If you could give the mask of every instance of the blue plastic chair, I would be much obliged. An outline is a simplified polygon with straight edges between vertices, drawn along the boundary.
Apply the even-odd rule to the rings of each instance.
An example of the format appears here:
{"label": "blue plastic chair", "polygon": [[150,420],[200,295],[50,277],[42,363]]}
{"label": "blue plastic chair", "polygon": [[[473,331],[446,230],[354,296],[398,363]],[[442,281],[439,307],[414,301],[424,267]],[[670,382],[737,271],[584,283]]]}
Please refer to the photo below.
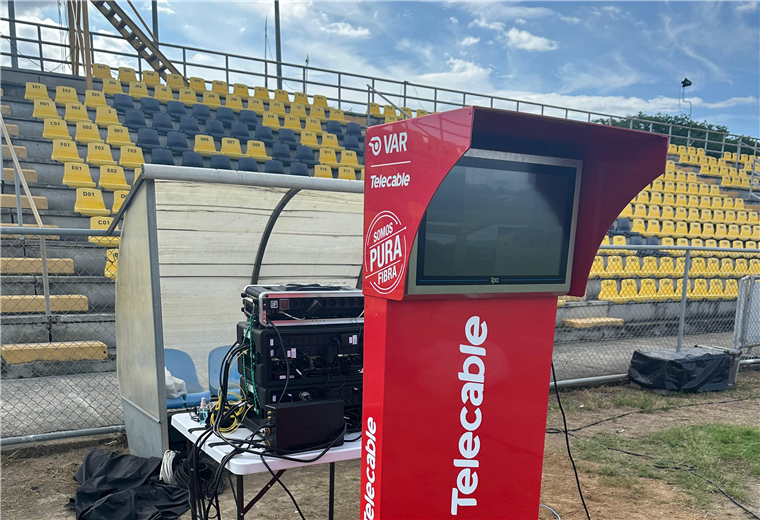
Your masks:
{"label": "blue plastic chair", "polygon": [[328,120],[326,126],[326,132],[334,134],[337,136],[342,137],[343,133],[341,122],[332,120]]}
{"label": "blue plastic chair", "polygon": [[298,145],[296,149],[296,160],[307,165],[312,166],[320,163],[314,159],[314,152],[310,147]]}
{"label": "blue plastic chair", "polygon": [[244,123],[248,126],[249,130],[254,130],[258,124],[258,119],[257,115],[254,111],[248,110],[240,110],[240,121]]}
{"label": "blue plastic chair", "polygon": [[151,153],[151,164],[175,165],[174,158],[172,151],[164,148],[154,148]]}
{"label": "blue plastic chair", "polygon": [[238,171],[244,171],[257,172],[259,171],[258,164],[255,158],[247,157],[242,157],[238,159]]}
{"label": "blue plastic chair", "polygon": [[309,176],[308,165],[302,162],[292,162],[290,165],[290,175],[297,175],[307,177]]}
{"label": "blue plastic chair", "polygon": [[195,167],[202,168],[204,167],[202,155],[199,153],[188,150],[183,152],[182,153],[182,166],[189,167]]}
{"label": "blue plastic chair", "polygon": [[287,129],[283,128],[278,131],[278,140],[279,142],[288,144],[291,148],[295,148],[298,144],[295,135],[294,131],[291,129]]}
{"label": "blue plastic chair", "polygon": [[363,137],[361,133],[361,126],[357,123],[346,123],[346,130],[345,135],[350,135],[355,136],[359,139],[362,139]]}
{"label": "blue plastic chair", "polygon": [[234,111],[230,108],[221,106],[216,109],[216,119],[222,122],[226,125],[230,125],[234,120],[235,122]]}
{"label": "blue plastic chair", "polygon": [[269,173],[284,174],[284,168],[283,163],[279,160],[266,160],[265,165],[264,173]]}
{"label": "blue plastic chair", "polygon": [[271,144],[274,142],[272,128],[261,125],[256,125],[255,130],[255,140],[261,141],[267,144]]}
{"label": "blue plastic chair", "polygon": [[[198,406],[204,397],[208,403],[211,397],[210,391],[202,387],[199,381],[196,369],[191,357],[186,353],[182,351],[174,349],[164,349],[165,362],[165,366],[174,377],[184,380],[186,386],[187,394],[183,396],[183,405],[178,407],[189,407]],[[167,398],[167,408],[173,408],[172,404],[176,405],[176,399],[171,399]]]}
{"label": "blue plastic chair", "polygon": [[243,142],[247,142],[250,138],[250,131],[248,126],[243,122],[237,121],[233,121],[231,125],[230,137],[235,138]]}
{"label": "blue plastic chair", "polygon": [[126,94],[114,94],[113,103],[113,108],[118,112],[123,113],[127,110],[134,110],[134,103],[132,97]]}
{"label": "blue plastic chair", "polygon": [[360,144],[357,137],[352,135],[347,135],[344,139],[344,145],[346,149],[354,151],[359,154],[363,154],[363,148]]}
{"label": "blue plastic chair", "polygon": [[187,137],[183,132],[170,131],[167,135],[167,148],[178,154],[189,150],[187,143]]}
{"label": "blue plastic chair", "polygon": [[201,122],[205,122],[212,117],[211,116],[210,107],[206,105],[200,104],[196,104],[192,106],[192,114],[190,114]]}
{"label": "blue plastic chair", "polygon": [[[213,396],[218,396],[219,387],[221,386],[221,365],[224,358],[227,353],[232,347],[228,346],[222,346],[214,349],[209,353],[208,362],[208,371],[209,387],[210,391]],[[232,398],[229,392],[234,392],[239,395],[240,391],[237,386],[232,386],[231,382],[235,385],[240,385],[241,375],[239,371],[237,362],[233,362],[230,367],[228,383],[228,399]]]}
{"label": "blue plastic chair", "polygon": [[218,169],[231,170],[231,162],[230,157],[222,155],[215,155],[210,157],[210,168],[214,169]]}
{"label": "blue plastic chair", "polygon": [[224,126],[222,121],[212,119],[208,119],[205,124],[205,133],[215,138],[221,139],[226,136]]}
{"label": "blue plastic chair", "polygon": [[177,120],[188,115],[184,103],[177,101],[167,101],[167,112],[173,119]]}
{"label": "blue plastic chair", "polygon": [[170,132],[174,130],[174,126],[172,120],[171,115],[166,113],[162,113],[158,112],[153,114],[152,121],[152,128],[159,132],[164,133]]}
{"label": "blue plastic chair", "polygon": [[145,127],[147,128],[138,128],[138,135],[136,145],[137,146],[144,149],[149,151],[158,148],[162,148],[159,139],[158,132],[154,129]]}
{"label": "blue plastic chair", "polygon": [[141,98],[140,110],[147,116],[151,116],[156,113],[161,113],[159,100],[153,98],[147,97]]}
{"label": "blue plastic chair", "polygon": [[141,128],[147,128],[145,116],[141,111],[133,109],[125,109],[125,126],[129,129],[135,131],[139,130]]}
{"label": "blue plastic chair", "polygon": [[189,116],[182,116],[180,119],[180,126],[179,131],[186,134],[188,136],[193,137],[196,135],[201,133],[197,119],[193,117]]}

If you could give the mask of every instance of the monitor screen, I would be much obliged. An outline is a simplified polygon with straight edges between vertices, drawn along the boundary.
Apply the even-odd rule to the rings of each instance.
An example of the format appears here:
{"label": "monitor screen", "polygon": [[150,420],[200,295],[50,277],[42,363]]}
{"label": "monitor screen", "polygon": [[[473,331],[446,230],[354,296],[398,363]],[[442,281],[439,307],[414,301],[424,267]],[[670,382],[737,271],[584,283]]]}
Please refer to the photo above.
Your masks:
{"label": "monitor screen", "polygon": [[416,285],[470,285],[561,284],[566,283],[578,166],[463,156],[447,175],[433,196],[419,230],[416,277]]}

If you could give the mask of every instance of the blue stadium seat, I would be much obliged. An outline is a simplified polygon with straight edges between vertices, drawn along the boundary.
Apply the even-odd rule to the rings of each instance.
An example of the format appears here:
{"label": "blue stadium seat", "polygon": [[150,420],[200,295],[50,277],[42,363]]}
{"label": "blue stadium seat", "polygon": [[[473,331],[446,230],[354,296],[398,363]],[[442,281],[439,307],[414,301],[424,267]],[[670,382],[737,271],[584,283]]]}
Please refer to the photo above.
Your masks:
{"label": "blue stadium seat", "polygon": [[265,173],[271,173],[284,174],[284,167],[282,162],[278,160],[269,160],[265,162],[265,167],[264,169]]}
{"label": "blue stadium seat", "polygon": [[256,125],[255,130],[255,140],[261,141],[267,144],[271,144],[274,142],[272,128],[261,125]]}
{"label": "blue stadium seat", "polygon": [[205,133],[215,138],[222,138],[226,136],[223,123],[220,121],[212,119],[206,120],[206,129]]}
{"label": "blue stadium seat", "polygon": [[250,131],[248,125],[242,122],[238,121],[234,121],[231,125],[230,137],[238,139],[242,143],[247,142],[250,138]]}
{"label": "blue stadium seat", "polygon": [[144,114],[141,111],[133,109],[128,109],[125,113],[125,125],[128,129],[133,130],[137,130],[141,128],[146,128],[147,126]]}
{"label": "blue stadium seat", "polygon": [[167,147],[175,153],[181,153],[189,150],[187,143],[187,135],[181,132],[172,131],[167,134]]}
{"label": "blue stadium seat", "polygon": [[355,136],[360,139],[364,139],[361,133],[361,126],[357,123],[350,122],[346,124],[346,128],[345,135],[350,135]]}
{"label": "blue stadium seat", "polygon": [[294,160],[291,158],[290,147],[286,143],[274,142],[272,146],[272,158],[278,160],[285,164],[288,164]]}
{"label": "blue stadium seat", "polygon": [[[647,238],[646,243],[643,237],[639,235],[635,235],[628,238],[627,243],[629,245],[634,245],[639,246],[647,244],[648,246],[649,242]],[[647,237],[649,238],[653,238],[658,241],[657,237]],[[654,245],[659,245],[659,243],[658,243]]]}
{"label": "blue stadium seat", "polygon": [[615,222],[615,228],[612,232],[612,234],[618,234],[616,235],[628,233],[632,230],[632,223],[630,219],[626,218],[618,218]]}
{"label": "blue stadium seat", "polygon": [[210,157],[210,167],[213,169],[220,169],[231,170],[231,161],[229,156],[223,155],[214,155]]}
{"label": "blue stadium seat", "polygon": [[193,137],[196,135],[201,133],[198,122],[194,117],[188,116],[183,116],[180,120],[180,126],[179,131],[186,134],[188,136]]}
{"label": "blue stadium seat", "polygon": [[157,148],[152,150],[151,155],[151,164],[175,165],[174,158],[172,151],[164,148]]}
{"label": "blue stadium seat", "polygon": [[278,131],[278,141],[284,143],[288,144],[291,148],[295,148],[299,144],[296,140],[295,134],[293,130],[284,128]]}
{"label": "blue stadium seat", "polygon": [[151,128],[139,128],[138,131],[138,136],[136,146],[147,150],[151,150],[162,147],[159,141],[159,137],[157,131]]}
{"label": "blue stadium seat", "polygon": [[247,157],[241,157],[238,161],[238,171],[243,171],[258,172],[258,163],[255,158]]}
{"label": "blue stadium seat", "polygon": [[308,167],[305,163],[301,162],[294,162],[290,164],[290,174],[293,175],[308,176]]}
{"label": "blue stadium seat", "polygon": [[353,135],[346,135],[344,138],[344,146],[346,149],[355,151],[359,154],[363,154],[363,148],[360,144],[357,137]]}
{"label": "blue stadium seat", "polygon": [[258,119],[257,115],[254,111],[248,110],[240,110],[240,121],[244,123],[248,126],[249,130],[254,130],[258,124]]}
{"label": "blue stadium seat", "polygon": [[296,160],[306,164],[306,165],[313,166],[319,163],[319,161],[314,160],[314,152],[310,147],[298,145],[296,149]]}
{"label": "blue stadium seat", "polygon": [[[214,396],[218,396],[218,391],[221,384],[221,366],[224,358],[232,347],[228,346],[214,348],[209,354],[208,359],[208,377],[210,393]],[[230,367],[228,383],[228,399],[237,400],[231,393],[240,394],[238,387],[242,376],[238,370],[237,363],[232,363]],[[234,386],[229,383],[234,383]]]}
{"label": "blue stadium seat", "polygon": [[191,115],[201,122],[205,122],[209,119],[211,119],[210,107],[206,105],[200,104],[194,104],[192,107],[192,113]]}
{"label": "blue stadium seat", "polygon": [[203,168],[204,167],[202,155],[200,153],[189,151],[184,151],[182,154],[182,166]]}
{"label": "blue stadium seat", "polygon": [[183,117],[187,116],[185,105],[181,102],[177,101],[167,101],[167,112],[174,120],[178,120]]}
{"label": "blue stadium seat", "polygon": [[164,349],[165,365],[173,376],[185,381],[187,394],[181,398],[185,405],[178,406],[178,408],[187,407],[193,407],[199,405],[202,398],[210,402],[210,392],[201,386],[198,377],[196,369],[191,357],[186,352],[174,349]]}
{"label": "blue stadium seat", "polygon": [[160,107],[160,102],[156,99],[148,97],[142,97],[141,100],[140,110],[147,116],[153,116],[153,114],[161,112]]}
{"label": "blue stadium seat", "polygon": [[162,133],[166,133],[174,130],[172,119],[170,115],[166,113],[159,113],[161,112],[153,114],[152,124],[152,128]]}
{"label": "blue stadium seat", "polygon": [[230,125],[234,120],[235,122],[234,112],[231,108],[222,106],[221,106],[216,109],[216,119],[223,122],[226,125]]}
{"label": "blue stadium seat", "polygon": [[132,97],[126,94],[114,94],[114,101],[113,108],[119,112],[123,113],[127,110],[134,110],[134,103]]}
{"label": "blue stadium seat", "polygon": [[339,121],[328,120],[327,122],[326,131],[329,133],[335,134],[336,136],[341,137],[343,133],[342,126]]}

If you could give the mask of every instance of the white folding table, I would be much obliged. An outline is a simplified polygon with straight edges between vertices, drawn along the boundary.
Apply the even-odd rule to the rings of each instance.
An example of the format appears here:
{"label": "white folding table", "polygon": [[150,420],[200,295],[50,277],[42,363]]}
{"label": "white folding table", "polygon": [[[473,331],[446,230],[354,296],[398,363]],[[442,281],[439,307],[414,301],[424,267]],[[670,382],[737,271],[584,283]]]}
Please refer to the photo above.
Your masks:
{"label": "white folding table", "polygon": [[[334,510],[334,488],[335,462],[361,458],[361,441],[357,440],[332,448],[315,462],[304,463],[269,457],[267,463],[276,476],[267,483],[247,505],[244,500],[244,492],[243,475],[269,472],[258,453],[245,453],[237,455],[230,459],[226,467],[236,478],[237,491],[233,490],[237,511],[237,520],[244,520],[246,514],[264,495],[287,469],[309,465],[330,464],[329,483],[329,520],[333,520]],[[171,425],[187,439],[189,449],[206,430],[199,428],[198,422],[192,419],[189,413],[182,413],[171,416]],[[201,449],[218,463],[234,449],[224,442],[216,435],[211,435]],[[228,438],[246,439],[253,433],[249,429],[241,427],[234,432],[227,434]],[[295,458],[308,460],[318,455],[323,450],[315,450],[290,456]]]}

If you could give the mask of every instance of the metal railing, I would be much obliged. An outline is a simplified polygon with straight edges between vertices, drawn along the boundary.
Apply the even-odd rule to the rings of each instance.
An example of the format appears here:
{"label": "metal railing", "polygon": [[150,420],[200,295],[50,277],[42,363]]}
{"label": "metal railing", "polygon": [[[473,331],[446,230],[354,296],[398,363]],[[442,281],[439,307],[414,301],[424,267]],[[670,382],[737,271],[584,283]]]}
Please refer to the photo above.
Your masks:
{"label": "metal railing", "polygon": [[[709,153],[721,156],[727,151],[737,153],[736,168],[739,169],[738,156],[743,153],[758,155],[758,143],[756,138],[712,130],[699,129],[688,126],[660,123],[649,120],[473,92],[297,64],[162,42],[158,45],[166,55],[185,76],[203,76],[206,80],[223,79],[229,84],[234,82],[247,83],[260,81],[267,87],[276,84],[278,64],[283,68],[282,80],[290,90],[322,94],[338,108],[364,115],[368,112],[368,102],[375,102],[375,94],[387,100],[396,99],[395,106],[406,107],[411,101],[431,112],[472,105],[485,106],[561,118],[619,126],[667,135],[672,143],[703,148]],[[45,65],[55,65],[55,70],[65,67],[70,62],[51,55],[58,51],[70,52],[66,38],[44,37],[51,31],[68,32],[66,27],[2,17],[0,21],[8,25],[10,37],[3,31],[3,49],[0,54],[21,61],[19,67],[45,71]],[[90,45],[93,62],[109,61],[134,68],[140,73],[146,65],[132,48],[118,35],[92,31]],[[21,45],[34,50],[21,52]],[[367,97],[367,86],[371,87],[372,95]],[[23,32],[32,32],[34,36],[24,36]],[[122,41],[122,50],[113,48],[119,46]]]}

